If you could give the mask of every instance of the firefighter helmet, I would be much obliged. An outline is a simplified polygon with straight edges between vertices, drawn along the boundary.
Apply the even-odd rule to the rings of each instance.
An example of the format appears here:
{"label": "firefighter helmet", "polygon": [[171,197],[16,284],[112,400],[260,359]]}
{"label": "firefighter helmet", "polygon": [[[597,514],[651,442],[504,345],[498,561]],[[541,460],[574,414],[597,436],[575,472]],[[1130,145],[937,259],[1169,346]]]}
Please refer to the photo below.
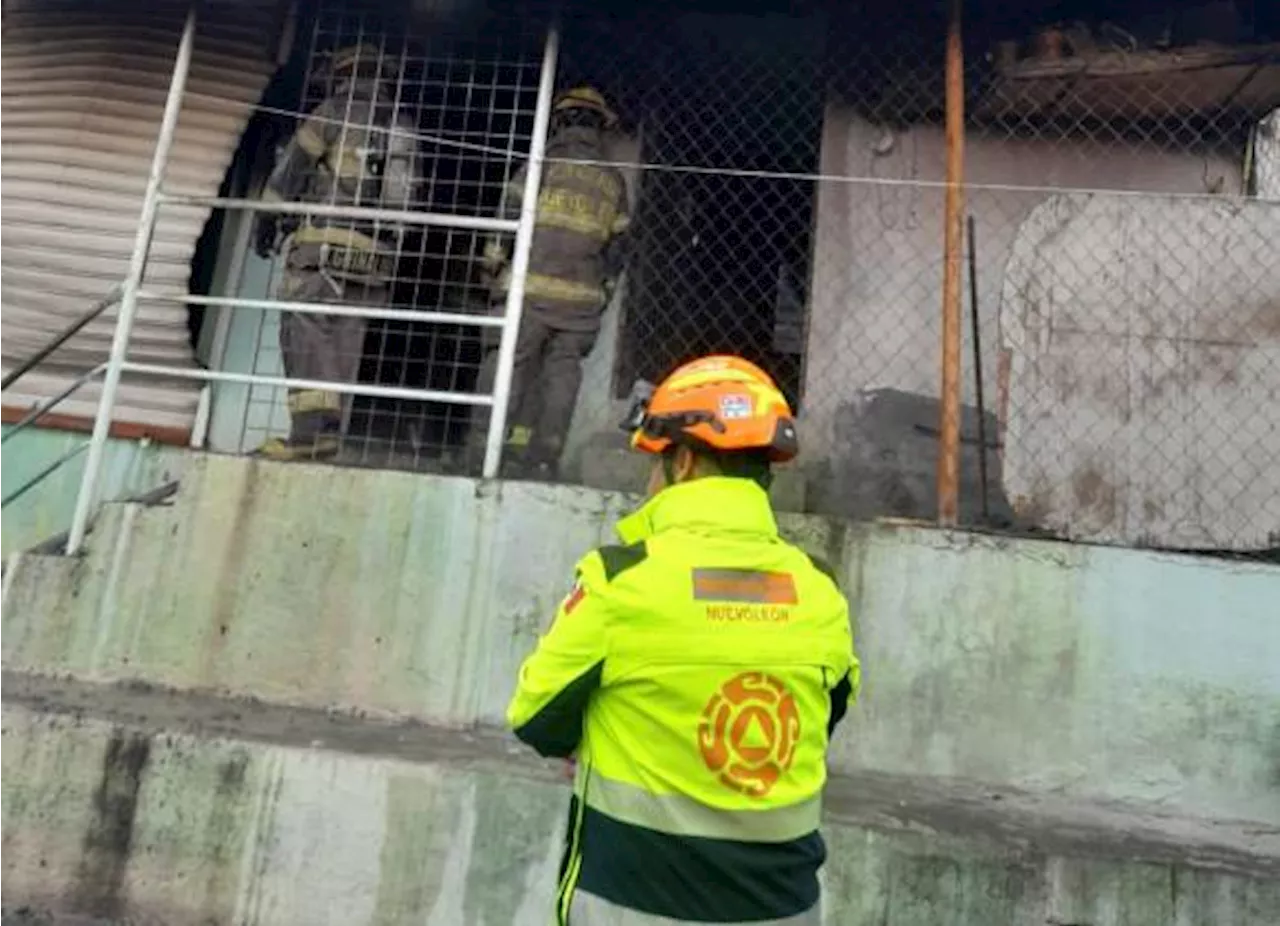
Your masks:
{"label": "firefighter helmet", "polygon": [[613,129],[618,124],[618,116],[609,106],[603,94],[592,87],[583,85],[560,93],[555,99],[552,106],[552,114],[578,109],[595,112],[601,116],[606,129]]}
{"label": "firefighter helmet", "polygon": [[679,444],[725,452],[751,450],[764,451],[772,462],[781,463],[793,459],[798,454],[798,441],[791,407],[768,374],[751,362],[733,355],[713,355],[687,363],[671,374],[647,397],[639,395],[624,428],[632,432],[631,447],[646,453],[661,454]]}
{"label": "firefighter helmet", "polygon": [[330,55],[330,68],[335,76],[357,73],[358,69],[368,73],[376,74],[381,72],[381,76],[394,78],[396,71],[392,56],[383,54],[379,48],[367,43],[338,47]]}

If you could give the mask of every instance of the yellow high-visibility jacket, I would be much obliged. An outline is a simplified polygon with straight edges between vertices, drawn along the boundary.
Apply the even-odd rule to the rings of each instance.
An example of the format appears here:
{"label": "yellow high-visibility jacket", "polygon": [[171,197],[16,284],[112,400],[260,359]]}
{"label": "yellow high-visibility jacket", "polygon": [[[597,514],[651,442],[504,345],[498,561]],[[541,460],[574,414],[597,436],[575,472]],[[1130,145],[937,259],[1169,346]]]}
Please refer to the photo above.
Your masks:
{"label": "yellow high-visibility jacket", "polygon": [[818,913],[818,870],[826,858],[819,825],[828,738],[858,692],[860,677],[847,604],[827,567],[780,539],[766,492],[749,479],[714,477],[665,488],[617,526],[624,545],[599,548],[579,561],[575,586],[561,604],[551,626],[522,667],[507,717],[517,736],[544,756],[577,757],[578,765],[558,897],[557,922],[585,926],[618,921],[620,910],[685,922],[808,922]]}

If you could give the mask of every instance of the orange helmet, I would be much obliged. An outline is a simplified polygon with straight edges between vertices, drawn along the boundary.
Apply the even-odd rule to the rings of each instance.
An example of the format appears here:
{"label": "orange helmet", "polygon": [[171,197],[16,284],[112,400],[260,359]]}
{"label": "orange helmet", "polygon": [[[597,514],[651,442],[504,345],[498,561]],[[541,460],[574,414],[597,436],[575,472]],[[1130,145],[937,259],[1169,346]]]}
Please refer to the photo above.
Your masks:
{"label": "orange helmet", "polygon": [[773,462],[786,462],[798,454],[798,444],[792,410],[770,376],[751,362],[733,355],[713,355],[684,364],[669,376],[647,397],[639,396],[623,428],[632,431],[631,447],[647,453],[661,454],[680,442],[718,451],[763,450]]}

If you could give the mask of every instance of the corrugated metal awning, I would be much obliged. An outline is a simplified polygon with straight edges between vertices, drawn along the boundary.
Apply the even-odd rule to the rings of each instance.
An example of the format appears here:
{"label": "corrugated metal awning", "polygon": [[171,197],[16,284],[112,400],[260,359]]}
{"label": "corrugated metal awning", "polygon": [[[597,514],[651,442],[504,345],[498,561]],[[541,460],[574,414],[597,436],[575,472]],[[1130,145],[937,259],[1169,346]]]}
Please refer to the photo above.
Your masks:
{"label": "corrugated metal awning", "polygon": [[[176,2],[148,3],[20,0],[6,5],[0,59],[3,115],[0,232],[5,370],[12,368],[87,310],[126,275],[144,190],[187,5]],[[274,69],[274,8],[266,4],[213,5],[202,7],[190,74],[165,183],[167,193],[215,196],[253,109]],[[60,391],[72,378],[107,358],[116,314],[111,308],[5,394],[5,406],[26,406]],[[149,290],[186,295],[195,246],[211,211],[207,209],[161,207],[144,282]],[[190,429],[200,384],[126,377],[116,403],[115,420],[162,431]],[[136,361],[189,367],[194,364],[183,303],[139,303],[129,357]],[[62,415],[93,416],[99,391],[96,384],[84,388],[56,409]]]}

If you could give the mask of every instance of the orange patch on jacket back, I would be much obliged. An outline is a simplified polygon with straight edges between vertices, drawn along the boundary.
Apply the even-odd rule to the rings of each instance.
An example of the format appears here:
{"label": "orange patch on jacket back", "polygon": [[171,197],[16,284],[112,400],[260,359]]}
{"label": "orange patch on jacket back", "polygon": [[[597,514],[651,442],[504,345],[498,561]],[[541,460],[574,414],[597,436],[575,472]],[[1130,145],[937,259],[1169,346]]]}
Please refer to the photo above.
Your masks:
{"label": "orange patch on jacket back", "polygon": [[693,569],[693,595],[695,600],[712,601],[745,602],[780,605],[793,605],[799,602],[792,574],[736,569]]}

